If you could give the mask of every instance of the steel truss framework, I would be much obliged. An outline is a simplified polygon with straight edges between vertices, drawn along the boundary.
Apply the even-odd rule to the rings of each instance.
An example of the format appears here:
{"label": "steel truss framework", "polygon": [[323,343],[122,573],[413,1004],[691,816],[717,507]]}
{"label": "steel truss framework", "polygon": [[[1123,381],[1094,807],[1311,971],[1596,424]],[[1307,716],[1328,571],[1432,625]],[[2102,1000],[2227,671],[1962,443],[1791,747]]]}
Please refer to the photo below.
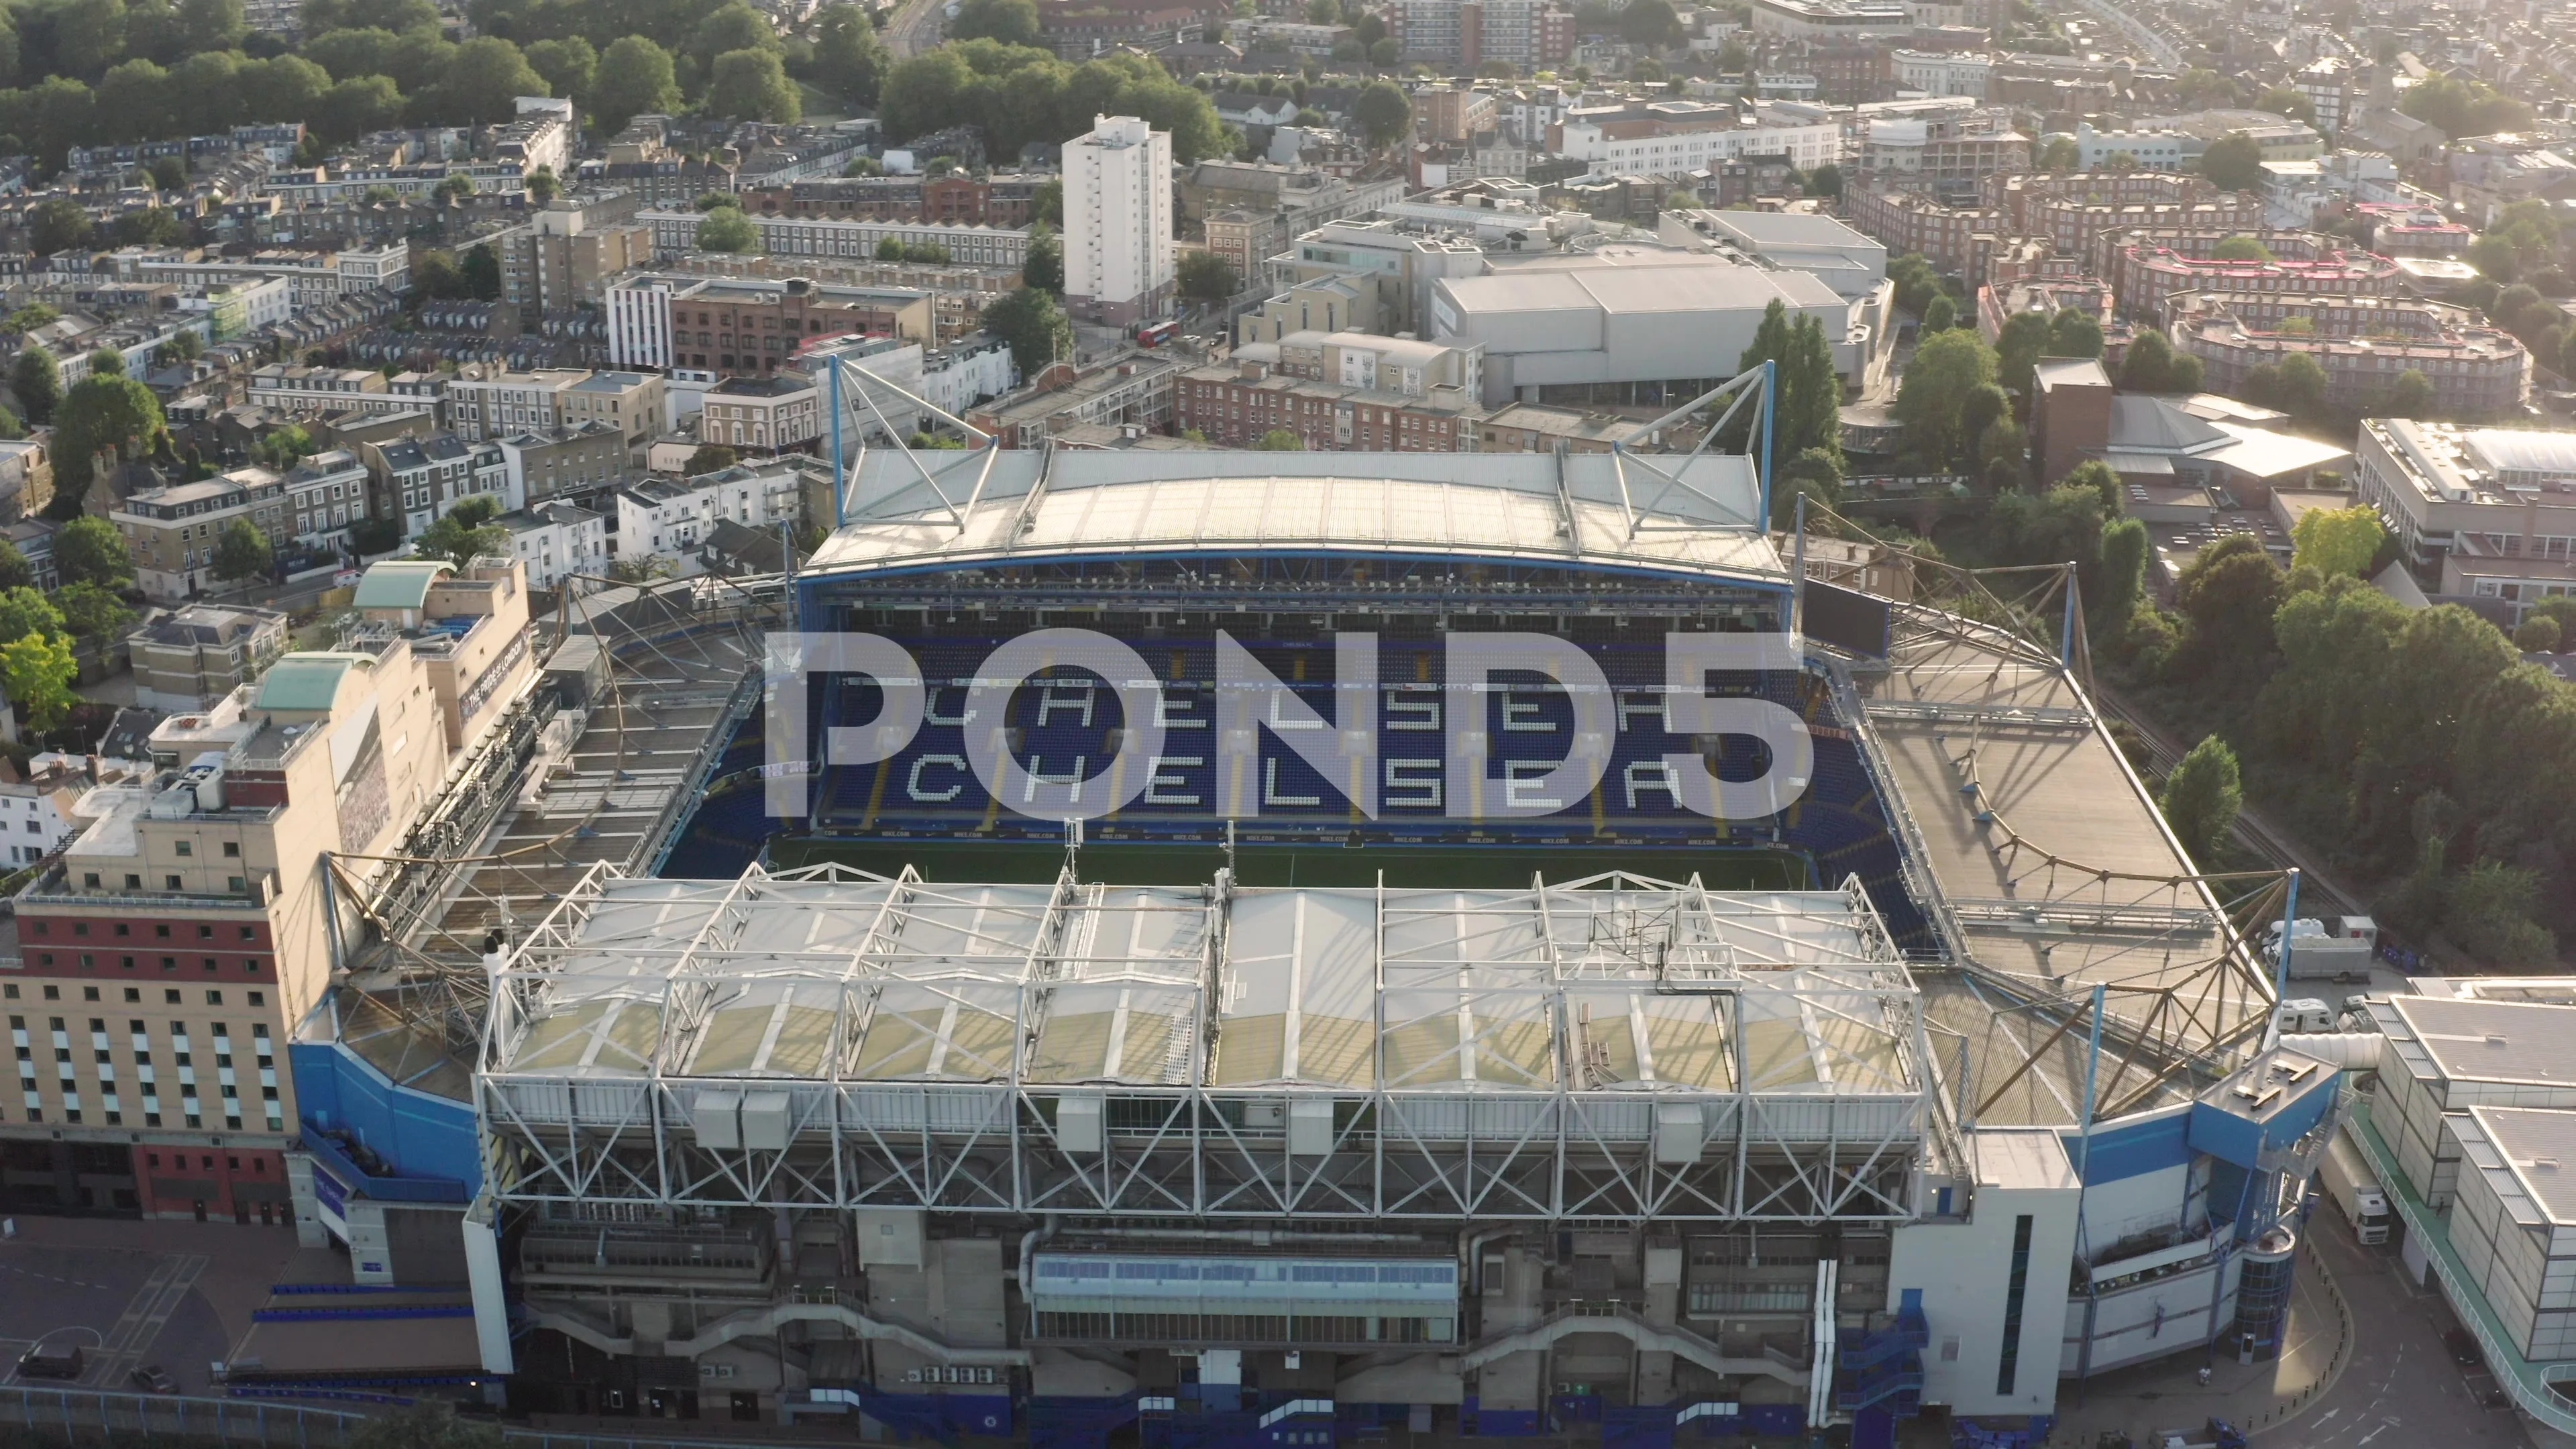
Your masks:
{"label": "steel truss framework", "polygon": [[[1909,1220],[1927,1139],[1949,1137],[1917,994],[1857,880],[1838,891],[1737,897],[1615,873],[1515,892],[1239,891],[1226,877],[1186,890],[1098,887],[1065,871],[1051,887],[946,887],[826,865],[726,882],[641,881],[603,864],[565,897],[496,973],[475,1088],[501,1195],[524,1203],[831,1207],[1136,1217],[1750,1221]],[[1227,1008],[1275,966],[1276,939],[1237,940],[1237,912],[1262,895],[1326,897],[1369,924],[1376,958],[1351,965],[1374,1014],[1355,1085],[1212,1071],[1229,1049]],[[1163,1002],[1177,1038],[1168,1052],[1082,1076],[1040,1049],[1076,991],[1118,999],[1120,1016]],[[1711,1022],[1698,1085],[1619,1077],[1584,1041],[1619,1012],[1683,1014]],[[818,1051],[800,1073],[709,1074],[692,1066],[719,1036],[718,1013],[807,1003]],[[758,1098],[775,1125],[762,1144],[702,1130],[707,1112]],[[1454,1057],[1445,1068],[1392,1048],[1429,1030]]]}

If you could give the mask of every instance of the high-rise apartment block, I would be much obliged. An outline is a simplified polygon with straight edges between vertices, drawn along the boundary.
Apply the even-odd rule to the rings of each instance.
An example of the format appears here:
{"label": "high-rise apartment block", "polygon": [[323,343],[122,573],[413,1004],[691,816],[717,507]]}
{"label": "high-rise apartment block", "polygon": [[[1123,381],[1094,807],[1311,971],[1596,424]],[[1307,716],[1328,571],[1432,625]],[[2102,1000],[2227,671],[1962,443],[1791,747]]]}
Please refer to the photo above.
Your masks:
{"label": "high-rise apartment block", "polygon": [[1175,269],[1171,137],[1140,118],[1101,116],[1092,132],[1067,142],[1062,150],[1065,185],[1065,281],[1067,305],[1077,317],[1122,326],[1159,314],[1169,306],[1174,291]]}

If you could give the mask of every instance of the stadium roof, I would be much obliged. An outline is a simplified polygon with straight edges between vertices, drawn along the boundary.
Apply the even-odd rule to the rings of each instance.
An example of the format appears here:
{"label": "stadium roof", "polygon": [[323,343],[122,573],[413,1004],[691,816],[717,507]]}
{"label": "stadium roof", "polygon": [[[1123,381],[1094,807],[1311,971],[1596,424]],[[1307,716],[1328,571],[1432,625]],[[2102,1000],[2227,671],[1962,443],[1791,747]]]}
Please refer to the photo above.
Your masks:
{"label": "stadium roof", "polygon": [[975,562],[1132,553],[1359,552],[1541,560],[1787,581],[1784,563],[1759,526],[1760,491],[1750,460],[1740,456],[1334,453],[1300,464],[1263,452],[1036,451],[987,449],[963,453],[864,452],[853,470],[845,525],[806,564],[804,574],[961,565]]}
{"label": "stadium roof", "polygon": [[1852,890],[1731,894],[1617,874],[1519,890],[1137,887],[1077,883],[938,885],[827,866],[774,875],[756,866],[737,881],[634,880],[600,870],[547,918],[507,966],[484,1050],[486,1072],[589,1079],[673,1077],[1469,1092],[1625,1091],[1917,1097],[1928,1083],[1911,983],[1865,894]]}

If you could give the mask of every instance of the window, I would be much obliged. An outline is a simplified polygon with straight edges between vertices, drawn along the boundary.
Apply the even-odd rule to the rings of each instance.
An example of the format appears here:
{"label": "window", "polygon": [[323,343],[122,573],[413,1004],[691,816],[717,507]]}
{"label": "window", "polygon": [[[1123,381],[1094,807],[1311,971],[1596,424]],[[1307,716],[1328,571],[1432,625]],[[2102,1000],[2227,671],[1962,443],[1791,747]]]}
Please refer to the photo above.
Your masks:
{"label": "window", "polygon": [[176,874],[169,874],[164,877],[166,882],[165,889],[175,892],[182,889],[182,878]]}
{"label": "window", "polygon": [[264,1005],[264,992],[255,990],[248,993],[249,999],[249,1004],[256,1007]]}
{"label": "window", "polygon": [[181,992],[177,989],[173,988],[165,990],[165,1004],[176,1005],[181,1004]]}
{"label": "window", "polygon": [[175,842],[175,853],[181,857],[190,857],[193,853],[193,842],[183,839]]}
{"label": "window", "polygon": [[2022,1321],[2034,1219],[2027,1214],[2017,1216],[2008,1277],[2002,1340],[1998,1369],[1996,1394],[2008,1397],[2014,1392],[2022,1331]]}
{"label": "window", "polygon": [[[88,1001],[96,1001],[100,999],[100,989],[95,986],[88,986],[83,988],[83,1000]],[[82,964],[86,967],[90,965],[90,959],[84,955]]]}
{"label": "window", "polygon": [[238,841],[224,841],[222,854],[229,858],[238,858],[240,854],[240,846]]}
{"label": "window", "polygon": [[207,990],[206,995],[206,1003],[211,1006],[220,1006],[222,1002],[221,992],[217,990]]}

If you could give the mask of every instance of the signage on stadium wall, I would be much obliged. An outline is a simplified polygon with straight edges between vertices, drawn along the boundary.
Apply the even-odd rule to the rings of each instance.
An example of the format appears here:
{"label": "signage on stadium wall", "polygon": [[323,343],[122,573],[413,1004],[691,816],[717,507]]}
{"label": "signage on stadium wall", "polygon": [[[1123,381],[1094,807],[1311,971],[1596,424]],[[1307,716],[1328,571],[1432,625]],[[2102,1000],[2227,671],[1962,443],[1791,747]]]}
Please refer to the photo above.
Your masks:
{"label": "signage on stadium wall", "polygon": [[1774,816],[1806,792],[1816,749],[1800,710],[1803,654],[1795,634],[1676,632],[1648,642],[1582,643],[1546,634],[1454,632],[1428,639],[1352,631],[1296,644],[1241,637],[1224,629],[1131,642],[1085,628],[1047,628],[1000,640],[898,639],[867,633],[781,633],[768,636],[765,807],[772,816],[805,816],[818,772],[865,768],[870,814],[992,817],[1002,811],[1051,823],[1100,817],[1479,824],[1567,815],[1751,820]]}
{"label": "signage on stadium wall", "polygon": [[350,1239],[345,1210],[350,1188],[316,1162],[313,1173],[313,1185],[317,1219],[335,1236],[345,1243]]}

